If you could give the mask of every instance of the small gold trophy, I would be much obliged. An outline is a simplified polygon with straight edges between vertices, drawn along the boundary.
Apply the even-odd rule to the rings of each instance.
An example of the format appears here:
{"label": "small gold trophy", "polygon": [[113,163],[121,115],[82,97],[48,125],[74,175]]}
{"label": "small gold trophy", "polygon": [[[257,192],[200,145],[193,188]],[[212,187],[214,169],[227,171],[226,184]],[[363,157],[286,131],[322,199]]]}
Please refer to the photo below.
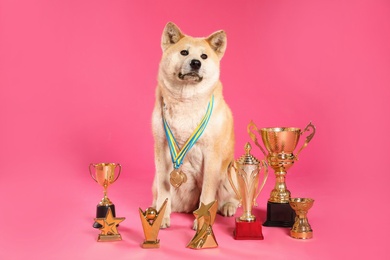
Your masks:
{"label": "small gold trophy", "polygon": [[[311,140],[315,133],[315,126],[310,122],[302,132],[300,128],[288,127],[284,127],[262,128],[260,132],[252,120],[247,128],[250,137],[265,155],[270,166],[274,169],[276,177],[276,184],[267,203],[267,219],[263,226],[288,227],[292,227],[295,219],[295,213],[289,204],[290,192],[287,188],[285,180],[287,172],[298,158],[298,156]],[[296,154],[293,153],[298,143],[300,136],[305,132],[311,130],[311,133],[306,138],[305,142]],[[259,133],[268,152],[268,154],[258,142],[256,136],[252,131]]]}
{"label": "small gold trophy", "polygon": [[[104,196],[97,206],[96,214],[96,218],[103,218],[107,215],[108,209],[111,209],[112,214],[114,217],[116,216],[115,211],[115,206],[107,196],[107,187],[116,181],[120,175],[121,171],[121,165],[117,163],[101,163],[95,164],[91,163],[89,166],[90,175],[99,185],[103,186],[104,190],[103,189]],[[93,225],[94,228],[101,228],[101,224],[96,221]],[[116,168],[120,168],[117,174],[115,178],[115,172]],[[94,168],[94,171],[91,169]]]}
{"label": "small gold trophy", "polygon": [[101,226],[99,229],[101,230],[101,234],[99,234],[98,239],[99,243],[101,241],[115,241],[122,240],[121,236],[118,232],[117,228],[118,224],[126,219],[124,218],[115,218],[112,213],[111,208],[108,208],[105,218],[94,218],[95,222],[100,224]]}
{"label": "small gold trophy", "polygon": [[307,216],[308,211],[312,206],[314,202],[314,200],[310,198],[291,198],[289,204],[290,202],[291,207],[295,210],[297,216],[296,217],[295,222],[290,232],[291,237],[299,239],[309,239],[313,237],[313,231],[308,221]]}
{"label": "small gold trophy", "polygon": [[217,201],[214,201],[206,205],[202,203],[198,210],[193,212],[197,222],[197,228],[195,236],[192,239],[187,246],[188,248],[195,249],[213,248],[218,247],[218,243],[216,241],[212,228],[212,226],[215,220],[218,206]]}
{"label": "small gold trophy", "polygon": [[[263,239],[261,224],[251,212],[253,206],[257,206],[256,200],[258,196],[263,188],[268,176],[268,166],[264,161],[260,161],[250,154],[251,146],[248,142],[245,146],[246,153],[237,160],[236,161],[236,166],[232,166],[235,170],[238,183],[238,190],[235,185],[232,178],[230,168],[228,171],[228,179],[233,189],[238,197],[243,208],[243,215],[235,219],[236,227],[234,233],[234,238],[239,240],[252,239],[262,240]],[[260,180],[259,174],[262,169],[263,171],[263,177],[260,186],[258,185]]]}
{"label": "small gold trophy", "polygon": [[139,210],[140,217],[142,224],[145,237],[145,239],[142,245],[143,248],[159,248],[160,244],[159,245],[160,240],[158,239],[157,239],[161,224],[167,204],[168,199],[166,199],[162,206],[161,205],[160,211],[157,212],[157,210],[153,208],[147,208],[144,213],[140,207]]}

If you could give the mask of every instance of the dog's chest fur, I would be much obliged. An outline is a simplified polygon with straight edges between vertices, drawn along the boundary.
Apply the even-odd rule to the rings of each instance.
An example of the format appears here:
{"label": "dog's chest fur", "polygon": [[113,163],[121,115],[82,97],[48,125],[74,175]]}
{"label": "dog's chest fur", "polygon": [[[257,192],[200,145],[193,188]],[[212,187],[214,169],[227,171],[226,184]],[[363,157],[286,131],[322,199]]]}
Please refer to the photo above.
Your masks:
{"label": "dog's chest fur", "polygon": [[191,102],[186,102],[168,103],[164,102],[163,109],[164,116],[168,123],[172,131],[175,135],[176,140],[180,144],[184,144],[196,128],[203,118],[206,112],[207,108],[208,102],[203,102],[203,105],[200,101],[198,104],[196,100]]}

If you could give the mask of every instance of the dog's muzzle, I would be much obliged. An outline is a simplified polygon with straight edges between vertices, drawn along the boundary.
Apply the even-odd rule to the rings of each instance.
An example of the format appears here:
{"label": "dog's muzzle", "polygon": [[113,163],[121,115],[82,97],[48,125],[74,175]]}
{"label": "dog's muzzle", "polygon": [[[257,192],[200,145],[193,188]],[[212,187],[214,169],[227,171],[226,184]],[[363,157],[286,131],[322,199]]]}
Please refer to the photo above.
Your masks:
{"label": "dog's muzzle", "polygon": [[192,59],[189,65],[190,65],[190,71],[187,73],[181,73],[181,71],[178,75],[178,77],[182,80],[194,81],[199,82],[204,78],[199,75],[199,70],[201,66],[201,62],[200,61],[196,59]]}

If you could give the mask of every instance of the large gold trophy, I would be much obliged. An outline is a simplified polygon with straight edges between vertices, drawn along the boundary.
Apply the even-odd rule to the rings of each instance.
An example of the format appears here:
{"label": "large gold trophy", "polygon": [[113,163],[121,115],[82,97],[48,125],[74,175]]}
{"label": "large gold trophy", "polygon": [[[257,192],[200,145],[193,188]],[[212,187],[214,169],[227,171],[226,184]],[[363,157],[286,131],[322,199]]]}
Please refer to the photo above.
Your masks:
{"label": "large gold trophy", "polygon": [[[267,203],[267,219],[263,225],[265,226],[284,227],[292,227],[295,220],[295,213],[289,204],[290,192],[287,188],[285,179],[287,172],[298,158],[298,156],[311,140],[315,133],[315,126],[310,122],[302,132],[300,128],[288,127],[282,127],[262,128],[260,132],[252,120],[247,128],[250,137],[265,155],[267,159],[269,166],[273,168],[275,172],[276,180],[275,186],[271,193],[270,197]],[[302,134],[307,131],[311,132],[306,138],[304,143],[297,153],[293,154]],[[258,143],[255,132],[261,135],[264,145],[268,153],[266,153],[262,146]]]}
{"label": "large gold trophy", "polygon": [[[89,166],[90,175],[99,185],[103,186],[103,192],[104,196],[97,206],[96,214],[96,218],[105,218],[108,212],[108,209],[110,209],[114,218],[116,216],[115,211],[115,206],[107,196],[107,191],[108,187],[117,180],[120,175],[121,171],[121,165],[117,163],[99,163],[95,164],[91,163]],[[96,228],[100,228],[103,226],[97,222],[94,222],[93,227]],[[116,175],[116,168],[120,169]],[[91,169],[94,168],[94,171]]]}
{"label": "large gold trophy", "polygon": [[[228,170],[228,179],[232,187],[239,199],[243,209],[243,214],[239,217],[235,219],[235,223],[234,238],[238,240],[260,240],[264,239],[260,222],[256,218],[256,216],[252,214],[252,210],[253,206],[257,206],[256,200],[265,184],[268,176],[268,166],[264,161],[260,161],[250,154],[251,146],[248,142],[245,146],[246,153],[238,159],[232,167],[235,171],[237,178],[238,187],[235,185],[231,175],[231,169]],[[261,180],[260,178],[261,172],[263,172]]]}

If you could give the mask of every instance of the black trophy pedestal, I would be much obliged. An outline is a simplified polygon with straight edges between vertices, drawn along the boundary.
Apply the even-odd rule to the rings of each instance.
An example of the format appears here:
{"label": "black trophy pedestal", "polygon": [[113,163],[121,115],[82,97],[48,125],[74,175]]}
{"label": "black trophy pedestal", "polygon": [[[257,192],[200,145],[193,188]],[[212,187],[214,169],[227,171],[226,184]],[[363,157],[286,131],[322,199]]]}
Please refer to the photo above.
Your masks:
{"label": "black trophy pedestal", "polygon": [[263,224],[263,226],[276,227],[291,227],[294,225],[296,213],[295,212],[288,203],[281,203],[267,202],[267,219]]}
{"label": "black trophy pedestal", "polygon": [[[112,212],[113,217],[116,217],[115,210],[115,206],[116,205],[112,204],[107,206],[97,205],[96,216],[96,218],[105,218],[108,210],[110,207]],[[102,226],[102,225],[96,222],[94,222],[93,227],[96,228],[101,228]]]}

